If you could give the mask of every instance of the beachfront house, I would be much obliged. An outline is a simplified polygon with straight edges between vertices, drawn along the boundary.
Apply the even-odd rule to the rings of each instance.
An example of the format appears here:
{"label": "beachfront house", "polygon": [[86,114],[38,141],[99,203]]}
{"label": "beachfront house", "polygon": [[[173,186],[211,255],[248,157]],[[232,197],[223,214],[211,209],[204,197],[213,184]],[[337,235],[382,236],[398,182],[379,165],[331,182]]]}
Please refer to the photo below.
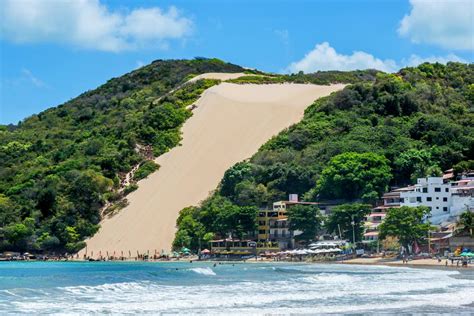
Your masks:
{"label": "beachfront house", "polygon": [[414,186],[413,190],[401,193],[401,206],[427,206],[430,210],[430,222],[435,225],[456,221],[457,217],[465,211],[468,210],[474,211],[474,175],[468,174],[462,176],[461,180],[447,182],[443,181],[443,177],[435,177],[419,178]]}
{"label": "beachfront house", "polygon": [[378,228],[385,216],[388,209],[403,206],[417,207],[418,206],[427,206],[430,210],[430,215],[429,219],[432,224],[437,225],[445,226],[449,223],[455,222],[460,215],[467,210],[474,211],[474,173],[466,173],[462,175],[460,180],[454,181],[452,170],[448,170],[442,177],[434,177],[418,178],[416,184],[401,188],[398,188],[384,194],[381,201],[366,218],[365,226],[364,241],[367,242],[378,240]]}

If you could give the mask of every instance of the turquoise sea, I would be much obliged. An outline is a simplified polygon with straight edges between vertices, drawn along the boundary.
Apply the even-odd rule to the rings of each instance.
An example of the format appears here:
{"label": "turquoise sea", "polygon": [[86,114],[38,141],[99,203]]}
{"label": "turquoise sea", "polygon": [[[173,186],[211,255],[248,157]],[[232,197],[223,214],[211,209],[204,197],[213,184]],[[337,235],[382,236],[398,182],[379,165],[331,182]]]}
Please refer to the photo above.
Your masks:
{"label": "turquoise sea", "polygon": [[0,266],[0,314],[26,314],[30,315],[57,314],[86,314],[99,313],[122,314],[218,314],[226,315],[259,314],[303,314],[307,315],[332,313],[341,314],[431,314],[474,314],[474,276],[468,272],[386,267],[371,266],[273,263],[265,264],[248,263],[222,264],[215,267],[210,263],[101,262],[2,262]]}

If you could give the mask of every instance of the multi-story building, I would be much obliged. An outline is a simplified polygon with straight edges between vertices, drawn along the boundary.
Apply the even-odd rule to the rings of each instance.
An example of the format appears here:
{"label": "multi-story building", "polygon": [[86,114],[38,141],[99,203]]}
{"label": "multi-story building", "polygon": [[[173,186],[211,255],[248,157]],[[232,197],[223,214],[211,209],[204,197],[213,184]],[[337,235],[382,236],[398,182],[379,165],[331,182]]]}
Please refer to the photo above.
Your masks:
{"label": "multi-story building", "polygon": [[258,215],[258,227],[257,240],[260,242],[278,242],[280,249],[286,249],[292,247],[293,232],[289,228],[288,222],[288,218],[286,214],[286,210],[272,210],[261,210]]}
{"label": "multi-story building", "polygon": [[280,201],[274,202],[272,210],[260,210],[258,216],[258,229],[256,239],[260,242],[275,242],[279,244],[280,249],[294,248],[294,237],[300,233],[299,231],[291,231],[289,225],[287,213],[288,210],[297,205],[308,205],[318,207],[324,215],[334,204],[332,203],[308,202],[299,201],[297,194],[291,194],[288,201]]}
{"label": "multi-story building", "polygon": [[439,224],[445,220],[450,216],[450,208],[452,204],[451,197],[450,184],[444,182],[442,177],[428,177],[426,178],[418,178],[413,190],[401,192],[400,195],[400,205],[413,207],[420,206],[427,206],[430,210],[430,221],[435,224]]}
{"label": "multi-story building", "polygon": [[451,198],[450,217],[457,217],[467,210],[474,211],[474,174],[473,177],[465,178],[451,183]]}
{"label": "multi-story building", "polygon": [[[455,176],[432,177],[422,178],[417,179],[417,183],[415,185],[393,190],[383,195],[383,203],[374,208],[374,212],[378,213],[383,212],[390,208],[404,206],[416,207],[419,206],[427,206],[430,210],[430,223],[437,225],[447,222],[454,222],[460,214],[467,210],[474,211],[474,174],[467,173],[462,176],[461,180],[455,181],[448,181]],[[367,237],[374,235],[373,231],[367,231]],[[370,225],[370,219],[369,217],[367,226],[373,227],[376,225]]]}
{"label": "multi-story building", "polygon": [[374,241],[378,240],[379,230],[379,226],[385,218],[386,214],[385,212],[376,212],[376,210],[374,210],[374,212],[368,215],[366,218],[365,225],[364,223],[365,228],[365,232],[363,236],[363,241],[366,242]]}

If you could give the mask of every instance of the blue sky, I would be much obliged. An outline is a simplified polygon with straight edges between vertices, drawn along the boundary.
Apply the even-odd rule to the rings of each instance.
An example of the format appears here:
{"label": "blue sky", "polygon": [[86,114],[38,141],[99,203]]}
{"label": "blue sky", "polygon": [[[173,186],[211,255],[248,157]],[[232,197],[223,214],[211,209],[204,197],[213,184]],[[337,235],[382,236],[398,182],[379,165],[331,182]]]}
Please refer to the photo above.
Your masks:
{"label": "blue sky", "polygon": [[0,7],[0,124],[15,123],[30,115],[60,104],[87,90],[95,88],[109,79],[121,75],[156,59],[205,57],[216,57],[241,65],[273,72],[312,71],[334,69],[343,70],[373,68],[394,72],[401,67],[431,61],[445,62],[449,60],[474,62],[474,1],[465,0],[333,1],[176,1],[38,0],[1,0]]}

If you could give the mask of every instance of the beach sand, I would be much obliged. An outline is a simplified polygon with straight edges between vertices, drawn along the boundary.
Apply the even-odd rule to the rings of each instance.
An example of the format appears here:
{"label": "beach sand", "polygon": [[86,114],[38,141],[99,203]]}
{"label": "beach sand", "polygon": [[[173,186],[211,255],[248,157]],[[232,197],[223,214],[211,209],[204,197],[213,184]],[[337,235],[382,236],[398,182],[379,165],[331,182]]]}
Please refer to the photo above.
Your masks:
{"label": "beach sand", "polygon": [[[169,152],[157,158],[156,162],[161,166],[159,170],[140,182],[138,190],[128,195],[129,205],[114,216],[103,220],[99,232],[87,241],[87,247],[78,254],[81,258],[87,250],[87,256],[97,257],[100,250],[103,255],[120,255],[122,251],[127,257],[129,251],[134,257],[137,251],[142,254],[148,251],[152,254],[170,250],[175,231],[175,222],[181,209],[188,206],[197,205],[215,189],[227,169],[236,163],[250,157],[270,138],[291,125],[301,120],[305,109],[317,99],[343,88],[343,84],[325,86],[298,84],[240,85],[228,83],[222,83],[207,90],[197,102],[191,118],[186,121],[182,129],[183,137],[181,145],[174,148]],[[219,73],[219,78],[228,77]],[[231,73],[230,78],[238,75]],[[211,78],[212,74],[205,77]]]}
{"label": "beach sand", "polygon": [[455,261],[453,266],[450,260],[448,260],[448,264],[446,267],[446,259],[442,259],[439,263],[437,259],[428,258],[424,259],[411,260],[404,264],[402,260],[390,260],[382,258],[356,258],[354,259],[347,260],[337,263],[348,264],[375,265],[395,266],[400,267],[407,267],[430,268],[447,269],[451,270],[453,269],[470,270],[474,269],[474,265],[470,263],[467,268],[462,268],[460,263],[458,267]]}

